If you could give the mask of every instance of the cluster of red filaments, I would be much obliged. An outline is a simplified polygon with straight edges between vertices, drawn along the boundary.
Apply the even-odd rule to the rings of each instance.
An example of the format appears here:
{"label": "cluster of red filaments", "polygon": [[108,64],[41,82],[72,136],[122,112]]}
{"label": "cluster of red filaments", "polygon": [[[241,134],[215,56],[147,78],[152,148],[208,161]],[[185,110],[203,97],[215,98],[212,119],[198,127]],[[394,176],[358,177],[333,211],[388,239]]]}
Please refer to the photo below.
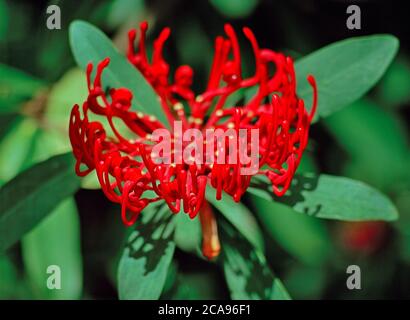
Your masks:
{"label": "cluster of red filaments", "polygon": [[[316,109],[317,99],[316,85],[313,76],[307,77],[314,91],[313,106],[308,114],[302,99],[297,98],[295,73],[292,59],[268,49],[261,49],[250,29],[244,27],[243,32],[252,45],[256,66],[253,76],[244,77],[241,68],[241,56],[237,37],[231,25],[225,25],[226,37],[216,37],[214,58],[206,90],[198,96],[191,89],[194,73],[190,66],[184,65],[177,68],[171,81],[170,69],[162,54],[164,45],[171,32],[168,28],[164,29],[154,43],[153,57],[148,59],[145,46],[147,26],[145,22],[140,25],[140,30],[130,30],[129,37],[128,60],[141,72],[157,93],[169,125],[161,123],[154,116],[131,110],[132,93],[126,88],[110,89],[108,93],[104,91],[100,76],[109,63],[109,58],[98,64],[94,81],[91,80],[92,64],[87,67],[87,76],[89,95],[81,109],[77,104],[72,110],[70,122],[70,137],[76,161],[76,171],[79,176],[84,176],[95,170],[103,191],[110,200],[122,204],[122,219],[126,225],[132,225],[142,210],[152,202],[164,200],[175,214],[182,210],[193,218],[204,205],[207,184],[216,189],[216,197],[220,200],[223,191],[239,201],[249,186],[252,176],[240,174],[241,163],[209,164],[157,164],[150,155],[152,148],[151,135],[155,129],[173,127],[174,121],[181,121],[183,130],[195,128],[204,131],[208,129],[259,129],[259,166],[257,173],[268,177],[272,183],[274,195],[281,196],[286,192],[300,161],[308,140],[309,127]],[[235,105],[229,105],[229,97],[247,89],[254,94],[247,99],[243,99]],[[120,120],[135,135],[134,139],[126,139],[116,124]],[[109,127],[104,127],[99,121],[89,121],[89,111],[108,120]],[[135,42],[139,32],[139,42],[136,48]]]}

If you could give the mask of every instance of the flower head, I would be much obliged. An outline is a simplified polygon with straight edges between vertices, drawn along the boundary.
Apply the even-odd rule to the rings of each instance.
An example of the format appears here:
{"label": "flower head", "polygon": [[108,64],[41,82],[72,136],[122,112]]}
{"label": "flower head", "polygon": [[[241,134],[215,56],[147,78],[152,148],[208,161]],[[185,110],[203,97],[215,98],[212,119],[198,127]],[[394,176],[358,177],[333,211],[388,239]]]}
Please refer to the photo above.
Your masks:
{"label": "flower head", "polygon": [[[314,99],[311,111],[307,112],[303,100],[296,95],[296,78],[292,59],[274,51],[260,48],[253,33],[247,28],[243,29],[244,35],[250,42],[254,52],[255,70],[252,76],[244,77],[241,67],[241,56],[237,35],[229,24],[225,25],[226,37],[216,37],[214,58],[206,89],[199,96],[191,89],[195,72],[187,65],[179,66],[171,77],[170,68],[162,54],[164,45],[170,34],[170,29],[166,27],[155,41],[152,58],[148,59],[145,46],[148,23],[143,22],[138,30],[130,30],[127,58],[143,75],[159,96],[163,111],[171,127],[175,121],[180,121],[183,133],[190,128],[204,132],[208,129],[236,130],[245,129],[257,129],[259,133],[257,142],[247,138],[245,148],[250,148],[253,142],[258,146],[258,164],[255,174],[264,175],[270,179],[275,195],[280,196],[287,191],[308,141],[309,127],[315,112],[317,101],[316,85],[313,77],[309,75],[308,80],[313,87]],[[89,94],[81,109],[77,104],[72,108],[69,133],[76,161],[76,174],[84,176],[95,170],[104,193],[111,201],[122,204],[122,219],[126,225],[133,225],[142,209],[154,201],[165,200],[172,212],[177,213],[182,209],[193,218],[204,205],[206,185],[215,188],[217,200],[222,198],[222,190],[238,202],[247,189],[253,174],[241,174],[241,169],[250,165],[239,163],[210,163],[200,164],[194,161],[189,163],[157,163],[152,156],[153,145],[151,139],[153,132],[167,126],[151,115],[131,110],[132,94],[127,88],[114,88],[104,92],[101,75],[109,63],[108,58],[98,64],[94,80],[90,79],[93,65],[88,65],[87,76]],[[232,105],[229,98],[240,90],[254,93],[249,98]],[[216,156],[222,152],[226,158],[227,142],[216,144],[206,156]],[[133,134],[134,139],[127,139],[117,124],[120,119]],[[107,118],[108,126],[104,127],[99,121],[90,121],[89,112]],[[176,146],[176,132],[171,129],[172,155]],[[138,35],[138,46],[134,47]],[[276,69],[272,75],[272,66]]]}

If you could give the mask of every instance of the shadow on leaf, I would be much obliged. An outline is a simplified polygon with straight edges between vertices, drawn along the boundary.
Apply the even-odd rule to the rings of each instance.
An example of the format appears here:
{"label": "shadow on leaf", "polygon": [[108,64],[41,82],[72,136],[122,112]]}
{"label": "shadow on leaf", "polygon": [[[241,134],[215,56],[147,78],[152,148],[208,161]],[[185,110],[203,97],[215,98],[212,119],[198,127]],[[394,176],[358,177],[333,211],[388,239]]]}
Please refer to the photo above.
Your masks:
{"label": "shadow on leaf", "polygon": [[128,249],[128,257],[135,259],[139,259],[146,258],[144,276],[153,271],[157,266],[162,256],[164,255],[169,243],[172,238],[175,225],[170,221],[174,218],[167,209],[165,205],[156,212],[147,212],[137,223],[134,231],[133,231],[126,244],[126,249]]}
{"label": "shadow on leaf", "polygon": [[286,291],[270,269],[263,254],[256,249],[227,223],[221,221],[221,236],[223,247],[223,264],[227,282],[233,299],[288,299],[289,297]]}
{"label": "shadow on leaf", "polygon": [[263,193],[263,197],[267,200],[270,199],[276,202],[285,204],[288,206],[294,207],[299,204],[301,207],[301,211],[306,214],[314,217],[318,215],[322,209],[322,204],[318,204],[311,206],[306,205],[306,199],[303,192],[310,192],[315,190],[318,186],[319,176],[311,174],[296,174],[293,179],[290,187],[286,193],[282,197],[278,197],[273,193],[271,184],[269,180],[264,177],[258,177],[251,182],[251,187],[257,190],[254,194],[261,192]]}

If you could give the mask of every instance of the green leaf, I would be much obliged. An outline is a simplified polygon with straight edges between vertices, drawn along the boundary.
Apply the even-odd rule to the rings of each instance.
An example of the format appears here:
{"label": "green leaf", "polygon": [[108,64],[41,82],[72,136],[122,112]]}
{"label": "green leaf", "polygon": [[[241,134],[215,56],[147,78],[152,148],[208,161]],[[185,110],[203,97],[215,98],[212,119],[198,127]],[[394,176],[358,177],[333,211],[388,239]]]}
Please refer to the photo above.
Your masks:
{"label": "green leaf", "polygon": [[35,78],[19,70],[9,66],[0,63],[0,113],[15,111],[18,104],[30,98],[41,89],[44,88],[44,84],[42,81]]}
{"label": "green leaf", "polygon": [[305,150],[305,151],[297,169],[296,173],[317,173],[319,170],[315,159],[313,155],[309,150]]}
{"label": "green leaf", "polygon": [[159,101],[159,98],[152,87],[148,83],[140,72],[126,60],[126,58],[120,54],[106,35],[89,23],[82,21],[74,21],[70,26],[70,43],[73,54],[79,66],[85,69],[88,63],[92,62],[95,70],[97,64],[104,59],[109,57],[111,61],[109,65],[105,70],[103,74],[103,84],[108,87],[113,88],[125,87],[132,91],[133,95],[133,108],[135,109],[154,116],[165,125],[169,125]]}
{"label": "green leaf", "polygon": [[305,266],[300,264],[296,264],[287,270],[286,276],[283,280],[286,287],[292,293],[292,297],[296,300],[305,299],[321,299],[323,296],[323,292],[326,288],[327,278],[330,273],[325,271],[327,270],[323,267],[313,266]]}
{"label": "green leaf", "polygon": [[278,243],[278,244],[290,254],[305,264],[310,265],[319,265],[323,263],[328,259],[332,249],[330,237],[322,221],[306,215],[301,215],[290,208],[277,203],[273,201],[268,201],[259,197],[251,196],[254,209],[264,227],[268,232]]}
{"label": "green leaf", "polygon": [[173,214],[169,212],[167,206],[162,206],[158,211],[144,211],[137,222],[136,227],[129,238],[118,267],[118,282],[119,298],[123,300],[152,299],[158,299],[164,287],[169,267],[174,254],[175,244],[173,241],[173,236],[175,225],[175,219],[173,219]]}
{"label": "green leaf", "polygon": [[47,131],[40,129],[37,133],[34,140],[33,145],[33,151],[31,155],[30,164],[31,166],[35,163],[43,161],[53,156],[69,152],[70,153],[72,152],[72,148],[69,139],[68,135],[61,135],[54,131]]}
{"label": "green leaf", "polygon": [[[387,190],[395,187],[399,181],[407,181],[410,176],[408,172],[408,162],[409,150],[405,127],[392,113],[384,110],[378,105],[366,99],[361,99],[349,106],[324,120],[325,125],[341,146],[349,155],[349,160],[347,164],[345,172],[352,178],[362,180],[384,190]],[[386,174],[386,168],[388,168],[388,174]]]}
{"label": "green leaf", "polygon": [[305,105],[310,106],[312,99],[312,89],[306,79],[308,74],[312,74],[316,79],[318,88],[318,104],[317,117],[325,117],[338,110],[348,105],[358,99],[374,86],[384,73],[396,54],[399,47],[399,43],[398,39],[391,35],[373,35],[369,36],[351,38],[334,43],[324,47],[296,61],[295,66],[297,78],[297,91],[299,96],[304,99]]}
{"label": "green leaf", "polygon": [[0,276],[1,274],[0,283],[0,299],[4,300],[13,298],[16,294],[18,283],[18,271],[13,263],[6,255],[0,254]]}
{"label": "green leaf", "polygon": [[[49,156],[72,150],[71,145],[67,134],[69,125],[69,119],[71,110],[74,105],[87,99],[88,91],[86,85],[85,74],[80,68],[75,68],[66,72],[62,78],[52,87],[47,101],[47,105],[45,115],[45,119],[53,125],[52,129],[41,135],[37,140],[42,144],[44,142],[51,147],[48,148],[51,153]],[[101,187],[96,175],[94,172],[81,179],[81,187],[87,189],[100,189]],[[100,121],[109,135],[112,134],[110,126],[106,117],[98,116],[90,112],[88,115],[90,121]],[[133,138],[124,123],[119,122],[115,122],[116,127],[125,137]]]}
{"label": "green leaf", "polygon": [[174,236],[174,240],[178,248],[184,251],[192,253],[201,254],[201,250],[202,232],[199,217],[192,219],[186,214],[182,211],[175,216],[176,224],[175,232]]}
{"label": "green leaf", "polygon": [[[47,104],[45,114],[45,119],[53,125],[50,131],[61,134],[62,132],[66,142],[70,145],[67,133],[69,126],[70,113],[72,108],[75,104],[81,104],[87,99],[88,93],[85,74],[80,68],[75,68],[66,72],[60,80],[52,86],[47,100]],[[102,123],[108,135],[114,135],[111,130],[109,123],[106,117],[93,114],[92,112],[88,112],[89,121],[98,121]],[[125,124],[114,119],[115,126],[125,138],[135,138],[135,134],[128,129]]]}
{"label": "green leaf", "polygon": [[163,288],[161,296],[161,299],[168,296],[173,290],[174,287],[177,279],[178,273],[178,265],[176,259],[172,260],[168,268],[166,279]]}
{"label": "green leaf", "polygon": [[244,18],[250,15],[254,11],[257,6],[259,2],[258,0],[210,0],[210,3],[223,15],[230,18]]}
{"label": "green leaf", "polygon": [[144,0],[117,0],[110,3],[110,9],[109,7],[108,15],[106,19],[109,26],[114,29],[119,28],[127,21],[128,22],[131,18],[134,21],[136,21],[144,19],[144,14],[147,14],[145,7]]}
{"label": "green leaf", "polygon": [[15,120],[20,116],[16,113],[8,113],[4,114],[0,114],[0,141],[1,143],[2,138],[7,134],[15,122]]}
{"label": "green leaf", "polygon": [[69,196],[75,193],[79,187],[79,180],[74,172],[74,160],[72,154],[66,154],[57,156],[36,165],[25,171],[0,188],[0,251],[3,251],[20,239],[23,235],[34,227],[64,199]]}
{"label": "green leaf", "polygon": [[17,118],[13,122],[9,131],[3,139],[0,145],[0,186],[4,182],[8,181],[19,173],[24,168],[29,157],[30,153],[38,128],[36,123],[33,119],[25,118]]}
{"label": "green leaf", "polygon": [[[43,299],[80,299],[82,291],[82,265],[79,218],[75,202],[73,198],[65,200],[46,218],[34,229],[22,239],[22,252],[25,269],[28,280],[32,287],[36,298]],[[48,266],[55,265],[61,268],[61,289],[57,290],[51,290],[46,287],[47,279],[51,274],[46,273]]]}
{"label": "green leaf", "polygon": [[48,96],[45,114],[45,119],[66,133],[68,130],[71,110],[75,104],[82,105],[82,102],[86,101],[88,94],[85,72],[78,68],[74,68],[66,72],[52,87]]}
{"label": "green leaf", "polygon": [[220,225],[222,244],[222,255],[223,265],[226,281],[231,294],[231,298],[237,300],[257,300],[261,299],[276,300],[287,300],[291,298],[282,283],[271,271],[262,252],[254,247],[228,224],[222,222]]}
{"label": "green leaf", "polygon": [[403,56],[395,59],[383,77],[380,82],[378,94],[378,98],[382,100],[384,104],[394,108],[407,105],[405,104],[410,101],[410,61]]}
{"label": "green leaf", "polygon": [[206,191],[206,197],[209,202],[218,209],[231,224],[253,245],[258,249],[263,252],[264,250],[264,243],[262,233],[255,218],[244,204],[235,202],[232,197],[224,193],[221,200],[216,200],[216,192],[214,188],[208,187]]}
{"label": "green leaf", "polygon": [[343,177],[334,176],[323,174],[319,175],[311,174],[307,174],[301,175],[297,174],[293,179],[291,187],[285,195],[281,197],[277,197],[273,195],[270,184],[266,181],[259,180],[255,187],[251,187],[247,190],[254,195],[269,201],[274,201],[292,207],[295,211],[319,218],[332,219],[350,221],[383,220],[388,221],[396,220],[398,216],[397,210],[391,201],[384,195],[375,189],[362,182]]}

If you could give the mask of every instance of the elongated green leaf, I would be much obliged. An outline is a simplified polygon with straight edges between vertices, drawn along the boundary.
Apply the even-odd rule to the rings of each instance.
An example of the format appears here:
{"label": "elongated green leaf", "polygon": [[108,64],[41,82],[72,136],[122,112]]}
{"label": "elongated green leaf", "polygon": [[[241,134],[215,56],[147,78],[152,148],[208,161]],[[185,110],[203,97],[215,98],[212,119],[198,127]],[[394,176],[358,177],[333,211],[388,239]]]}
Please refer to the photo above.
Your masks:
{"label": "elongated green leaf", "polygon": [[4,114],[1,114],[0,117],[0,141],[1,143],[2,138],[6,135],[11,128],[15,122],[14,121],[20,116],[16,113],[8,113]]}
{"label": "elongated green leaf", "polygon": [[76,192],[79,187],[79,180],[76,176],[73,169],[74,165],[74,160],[72,154],[66,154],[57,156],[38,164],[23,172],[3,186],[0,190],[0,251],[4,250],[17,241],[27,232],[35,226],[63,200],[68,196]]}
{"label": "elongated green leaf", "polygon": [[199,217],[191,219],[188,214],[181,212],[175,217],[176,221],[176,225],[174,239],[176,244],[178,248],[187,252],[194,253],[201,253],[201,248],[202,234],[201,227]]}
{"label": "elongated green leaf", "polygon": [[[88,92],[87,87],[85,84],[85,72],[78,68],[74,68],[66,72],[66,73],[58,82],[54,84],[50,91],[47,101],[47,105],[45,115],[46,120],[53,124],[53,128],[56,133],[63,133],[67,144],[69,144],[69,140],[66,133],[68,132],[70,113],[73,106],[87,99]],[[109,123],[106,117],[96,115],[90,112],[89,111],[88,116],[90,121],[98,121],[102,123],[108,135],[114,135],[111,130]],[[124,137],[129,138],[135,138],[135,134],[128,129],[124,123],[114,120],[117,130],[119,130]]]}
{"label": "elongated green leaf", "polygon": [[145,6],[145,0],[118,0],[111,3],[108,12],[107,20],[106,22],[112,29],[116,29],[121,27],[124,23],[124,21],[128,21],[132,18],[132,21],[140,21],[144,18],[147,13]]}
{"label": "elongated green leaf", "polygon": [[377,97],[380,98],[382,102],[390,107],[396,108],[407,105],[405,104],[410,101],[410,61],[404,56],[399,56],[391,65],[385,74],[380,82],[378,93]]}
{"label": "elongated green leaf", "polygon": [[152,299],[158,299],[160,296],[166,281],[167,273],[174,253],[175,245],[173,241],[173,234],[175,226],[175,220],[167,208],[167,206],[162,206],[157,212],[147,211],[143,212],[137,223],[135,230],[132,233],[128,241],[118,267],[118,282],[119,298],[123,300]]}
{"label": "elongated green leaf", "polygon": [[133,95],[133,108],[154,116],[166,126],[168,123],[160,105],[159,99],[153,89],[138,70],[129,63],[124,56],[119,53],[104,33],[89,23],[82,21],[75,21],[70,26],[70,43],[73,54],[79,66],[85,69],[88,63],[92,62],[96,66],[99,62],[108,57],[111,61],[109,66],[105,70],[103,74],[103,84],[108,87],[113,88],[125,87],[132,91]]}
{"label": "elongated green leaf", "polygon": [[44,87],[44,83],[42,81],[35,78],[19,70],[9,66],[0,63],[0,113],[15,111],[18,104],[25,100],[29,99],[37,92]]}
{"label": "elongated green leaf", "polygon": [[300,162],[296,172],[299,173],[303,174],[304,173],[316,173],[319,171],[317,165],[317,164],[312,154],[311,153],[310,155],[308,150],[306,150]]}
{"label": "elongated green leaf", "polygon": [[240,235],[230,226],[226,223],[220,223],[223,254],[223,265],[225,276],[231,295],[231,299],[250,299],[257,300],[261,299],[274,300],[288,300],[290,297],[282,283],[271,271],[262,252],[254,247],[245,239]]}
{"label": "elongated green leaf", "polygon": [[[46,143],[50,146],[49,151],[54,155],[71,150],[71,145],[67,134],[68,130],[70,113],[71,109],[75,104],[86,100],[88,92],[84,81],[85,77],[85,72],[78,68],[70,69],[57,83],[52,86],[47,102],[46,112],[44,116],[47,121],[53,124],[53,129],[37,138],[40,144]],[[81,179],[81,187],[85,189],[100,189],[100,184],[96,174],[92,173]],[[99,116],[89,113],[89,121],[100,121],[108,134],[112,134],[109,123],[106,117]],[[124,137],[134,138],[128,135],[130,131],[125,128],[125,124],[116,121],[116,127]]]}
{"label": "elongated green leaf", "polygon": [[248,189],[249,192],[268,201],[274,201],[292,207],[295,211],[319,218],[333,219],[351,221],[378,220],[392,221],[398,219],[398,214],[397,210],[391,201],[384,195],[375,189],[361,182],[347,178],[328,175],[323,174],[318,176],[314,174],[305,174],[303,175],[295,175],[292,185],[286,194],[280,198],[273,196],[270,184],[265,181],[257,183],[257,186]]}
{"label": "elongated green leaf", "polygon": [[[345,174],[353,178],[365,181],[384,190],[394,187],[400,181],[408,181],[410,174],[408,167],[409,148],[405,128],[393,114],[384,110],[378,105],[366,99],[360,99],[348,107],[325,119],[324,123],[329,131],[337,140],[340,145],[349,155],[349,160],[345,169]],[[388,168],[388,174],[386,174],[386,168]]]}
{"label": "elongated green leaf", "polygon": [[[74,68],[66,72],[52,87],[47,100],[47,104],[45,112],[45,119],[66,133],[68,129],[71,110],[75,104],[80,104],[87,99],[88,93],[86,82],[85,83],[86,76],[84,71],[78,68]],[[100,120],[103,117],[99,117]]]}
{"label": "elongated green leaf", "polygon": [[69,152],[71,153],[72,149],[69,138],[66,134],[65,136],[52,131],[47,131],[42,129],[37,132],[34,140],[33,153],[32,151],[30,162],[29,160],[29,165],[33,165],[35,163],[43,161],[53,156]]}
{"label": "elongated green leaf", "polygon": [[25,166],[25,164],[29,156],[36,133],[38,129],[37,125],[33,119],[25,118],[18,118],[11,124],[11,128],[2,141],[0,145],[0,185],[17,175]]}
{"label": "elongated green leaf", "polygon": [[172,292],[176,282],[178,274],[178,265],[176,261],[177,260],[171,260],[171,262],[168,268],[166,279],[163,288],[162,292],[161,297],[167,299],[167,295],[171,292]]}
{"label": "elongated green leaf", "polygon": [[[22,247],[23,259],[27,276],[33,290],[36,298],[45,299],[80,299],[82,290],[82,263],[80,237],[79,220],[76,205],[73,197],[65,200],[47,217],[34,229],[22,239]],[[48,267],[53,265],[58,266],[61,271],[61,289],[55,290],[51,290],[46,286],[47,278],[51,276],[47,272]]]}
{"label": "elongated green leaf", "polygon": [[13,263],[6,255],[0,254],[0,276],[1,274],[0,283],[0,299],[5,300],[14,298],[17,290],[18,282],[18,271]]}
{"label": "elongated green leaf", "polygon": [[256,220],[250,211],[241,203],[236,203],[228,194],[223,194],[222,199],[220,200],[216,200],[216,192],[214,188],[208,187],[206,191],[206,196],[208,201],[217,208],[232,225],[236,227],[241,234],[252,244],[261,251],[264,252],[264,245],[262,233],[260,229]]}
{"label": "elongated green leaf", "polygon": [[2,95],[6,93],[10,95],[15,95],[23,97],[30,97],[38,90],[44,87],[44,83],[40,80],[22,71],[12,67],[0,63],[0,87],[2,91]]}
{"label": "elongated green leaf", "polygon": [[259,197],[251,196],[254,209],[253,211],[257,214],[263,226],[268,232],[278,243],[285,250],[291,255],[308,265],[319,265],[327,260],[332,250],[331,241],[330,237],[322,221],[306,215],[301,215],[297,213],[289,207],[284,206],[273,201],[268,201]]}
{"label": "elongated green leaf", "polygon": [[325,267],[315,266],[308,266],[300,264],[296,264],[287,269],[286,276],[283,280],[285,286],[292,294],[293,299],[297,300],[304,299],[319,299],[323,297],[323,291],[326,287],[327,276],[330,274],[326,271]]}
{"label": "elongated green leaf", "polygon": [[331,44],[316,51],[296,61],[295,66],[298,87],[297,91],[300,97],[304,99],[307,106],[309,106],[312,100],[312,89],[306,79],[308,74],[313,74],[317,82],[318,90],[318,104],[317,117],[325,117],[355,101],[367,92],[380,79],[395,56],[399,46],[398,39],[391,35],[373,35],[370,36],[351,38]]}

